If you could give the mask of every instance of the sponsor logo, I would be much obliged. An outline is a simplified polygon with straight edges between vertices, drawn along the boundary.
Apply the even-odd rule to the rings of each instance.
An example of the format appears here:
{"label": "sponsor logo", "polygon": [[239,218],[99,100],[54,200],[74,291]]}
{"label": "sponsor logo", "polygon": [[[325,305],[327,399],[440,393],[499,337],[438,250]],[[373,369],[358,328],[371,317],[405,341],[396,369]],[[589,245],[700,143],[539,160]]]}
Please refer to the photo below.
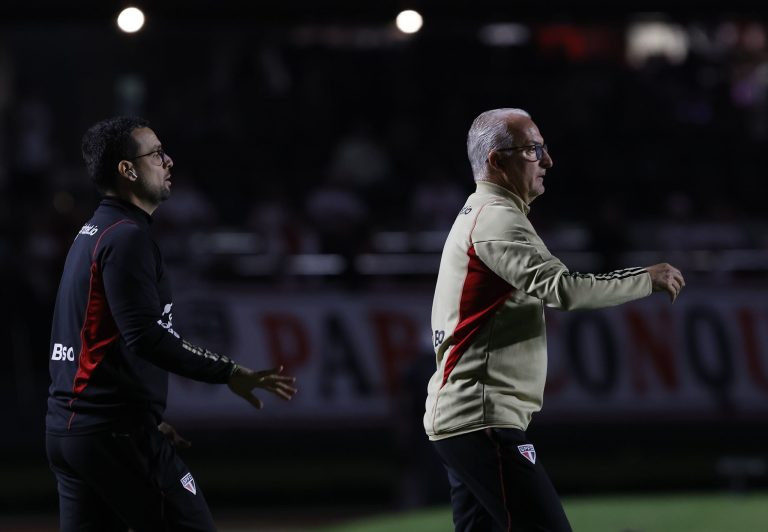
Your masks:
{"label": "sponsor logo", "polygon": [[466,205],[461,209],[459,214],[464,215],[465,215],[469,214],[472,210],[472,206],[468,205]]}
{"label": "sponsor logo", "polygon": [[193,478],[191,473],[187,473],[184,477],[182,477],[180,481],[183,487],[187,490],[193,494],[196,494],[196,489],[195,482]]}
{"label": "sponsor logo", "polygon": [[433,334],[433,339],[434,347],[436,348],[441,344],[442,344],[445,339],[445,331],[443,330],[435,330]]}
{"label": "sponsor logo", "polygon": [[521,445],[517,446],[519,453],[533,464],[537,463],[536,462],[536,452],[533,445],[529,444]]}
{"label": "sponsor logo", "polygon": [[55,343],[52,351],[51,360],[60,361],[74,361],[74,352],[73,347],[68,347],[64,345],[59,343]]}
{"label": "sponsor logo", "polygon": [[98,225],[86,224],[80,229],[79,234],[81,234],[91,236],[95,235],[98,231]]}
{"label": "sponsor logo", "polygon": [[172,309],[173,303],[169,303],[164,306],[163,313],[161,317],[157,322],[158,324],[172,334],[177,338],[181,337],[173,330],[172,321]]}

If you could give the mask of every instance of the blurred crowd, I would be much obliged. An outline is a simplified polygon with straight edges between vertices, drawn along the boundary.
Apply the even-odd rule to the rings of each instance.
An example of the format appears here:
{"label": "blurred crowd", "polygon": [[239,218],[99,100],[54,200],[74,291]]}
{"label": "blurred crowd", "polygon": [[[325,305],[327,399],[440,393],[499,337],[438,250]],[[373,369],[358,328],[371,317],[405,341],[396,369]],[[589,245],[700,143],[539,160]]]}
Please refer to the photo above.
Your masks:
{"label": "blurred crowd", "polygon": [[[292,256],[341,257],[340,267],[323,270],[348,279],[362,254],[438,254],[444,236],[473,184],[465,150],[465,134],[473,118],[484,109],[513,106],[527,109],[539,125],[556,164],[547,176],[547,193],[533,205],[532,218],[553,251],[572,257],[576,264],[597,270],[626,266],[629,259],[690,250],[689,264],[704,273],[723,269],[722,252],[730,251],[731,269],[750,276],[768,264],[768,229],[764,215],[768,129],[768,43],[765,20],[742,19],[665,21],[660,38],[684,36],[684,50],[661,47],[644,54],[630,53],[630,22],[559,21],[518,24],[518,41],[489,38],[496,33],[444,21],[406,39],[392,29],[355,25],[250,28],[234,21],[202,25],[158,24],[135,36],[119,35],[108,22],[68,22],[4,27],[0,37],[0,260],[3,284],[3,342],[17,358],[17,374],[5,373],[6,384],[24,396],[45,385],[44,379],[30,384],[24,375],[45,374],[45,357],[28,358],[25,353],[46,351],[51,307],[66,249],[98,200],[78,154],[81,135],[93,122],[114,114],[138,114],[149,119],[173,160],[173,198],[156,213],[157,234],[171,264],[201,266],[195,273],[225,280],[269,284]],[[433,276],[420,269],[421,281],[430,284]]]}

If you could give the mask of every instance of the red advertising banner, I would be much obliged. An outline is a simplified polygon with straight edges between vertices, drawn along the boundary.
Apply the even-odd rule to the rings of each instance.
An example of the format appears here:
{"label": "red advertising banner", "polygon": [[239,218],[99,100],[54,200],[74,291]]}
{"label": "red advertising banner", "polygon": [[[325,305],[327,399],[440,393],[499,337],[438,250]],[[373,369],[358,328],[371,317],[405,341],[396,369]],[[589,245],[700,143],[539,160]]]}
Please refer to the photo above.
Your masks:
{"label": "red advertising banner", "polygon": [[[213,419],[230,422],[295,422],[374,421],[392,418],[404,393],[417,396],[422,383],[424,396],[433,361],[429,319],[432,293],[389,293],[384,295],[331,293],[295,294],[206,291],[205,295],[183,294],[174,305],[175,323],[182,335],[256,369],[284,365],[286,372],[296,376],[299,392],[289,404],[268,397],[263,410],[257,413],[226,389],[172,376],[168,414],[171,419]],[[715,416],[727,412],[748,416],[768,413],[768,306],[765,291],[687,290],[673,306],[660,294],[624,306],[596,311],[561,312],[548,309],[549,374],[544,409],[548,416],[566,415],[570,418],[622,415],[629,413],[662,417]]]}

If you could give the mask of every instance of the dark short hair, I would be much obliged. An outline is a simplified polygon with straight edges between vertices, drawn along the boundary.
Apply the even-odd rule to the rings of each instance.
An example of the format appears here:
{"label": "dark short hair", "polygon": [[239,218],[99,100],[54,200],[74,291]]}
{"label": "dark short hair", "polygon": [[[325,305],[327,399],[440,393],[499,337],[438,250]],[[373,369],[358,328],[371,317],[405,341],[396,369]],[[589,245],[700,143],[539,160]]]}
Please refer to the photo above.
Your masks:
{"label": "dark short hair", "polygon": [[120,160],[129,159],[136,157],[138,147],[131,134],[133,130],[149,126],[149,122],[143,118],[133,117],[114,117],[99,122],[89,128],[83,136],[81,148],[87,171],[100,193],[113,189],[118,175],[117,165]]}

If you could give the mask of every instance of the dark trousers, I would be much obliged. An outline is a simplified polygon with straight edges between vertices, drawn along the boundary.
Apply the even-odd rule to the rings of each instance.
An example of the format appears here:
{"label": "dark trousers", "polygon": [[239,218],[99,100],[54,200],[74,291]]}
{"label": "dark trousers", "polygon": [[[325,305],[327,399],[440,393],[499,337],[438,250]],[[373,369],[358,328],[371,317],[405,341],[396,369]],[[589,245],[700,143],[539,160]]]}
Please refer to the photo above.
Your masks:
{"label": "dark trousers", "polygon": [[60,528],[61,532],[78,531],[108,532],[132,530],[136,532],[181,531],[212,531],[216,529],[202,491],[168,441],[152,422],[142,425],[77,436],[46,436],[46,445],[50,467],[57,477],[60,509]]}
{"label": "dark trousers", "polygon": [[550,480],[523,431],[515,429],[485,429],[432,442],[447,469],[450,486],[455,532],[572,532],[565,514],[558,496]]}

